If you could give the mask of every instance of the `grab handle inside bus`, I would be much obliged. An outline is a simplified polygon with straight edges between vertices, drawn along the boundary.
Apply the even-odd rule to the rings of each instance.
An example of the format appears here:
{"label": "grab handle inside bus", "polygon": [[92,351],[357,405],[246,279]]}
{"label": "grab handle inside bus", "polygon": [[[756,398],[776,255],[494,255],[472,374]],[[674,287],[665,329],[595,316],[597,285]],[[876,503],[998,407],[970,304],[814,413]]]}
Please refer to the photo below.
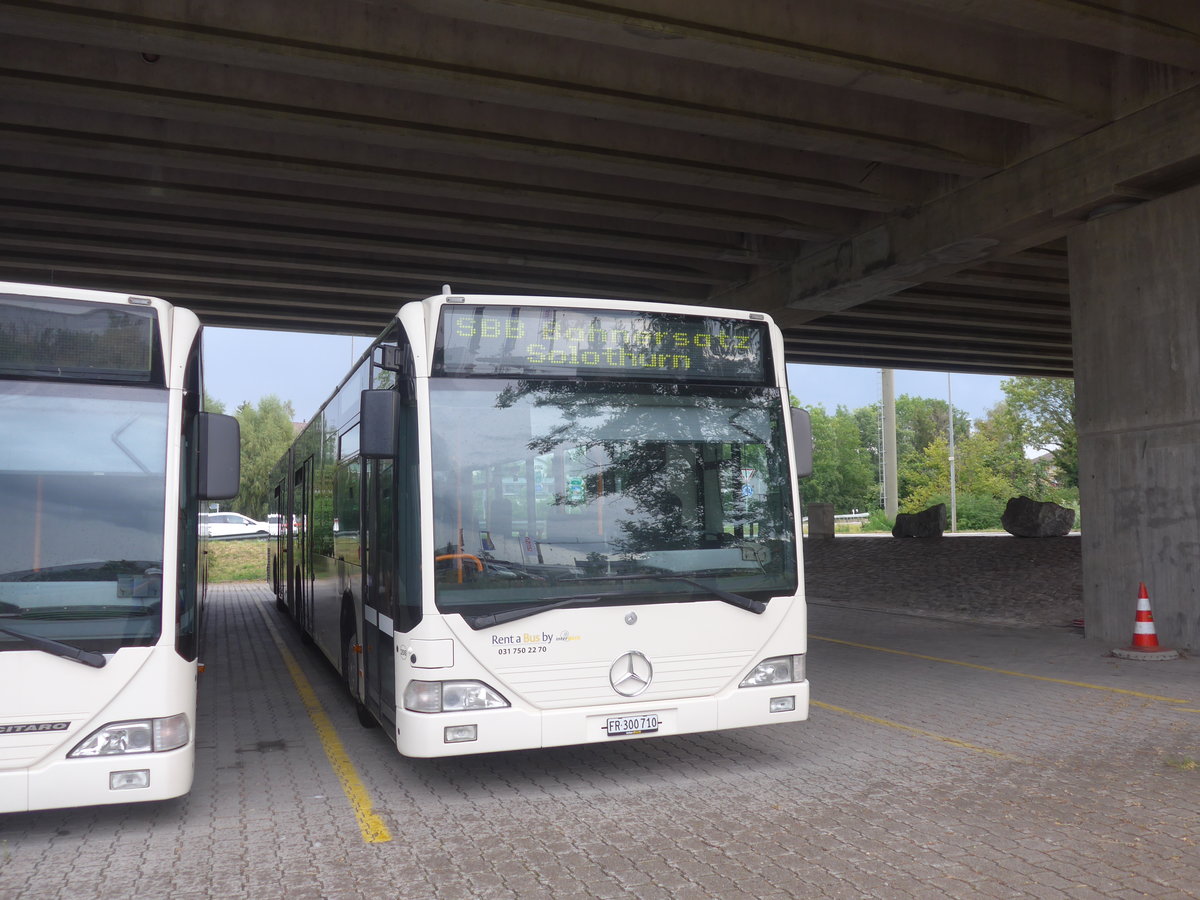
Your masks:
{"label": "grab handle inside bus", "polygon": [[200,499],[209,500],[230,499],[238,494],[240,482],[240,428],[236,418],[227,415],[200,412],[198,418],[198,440],[199,462],[198,495]]}
{"label": "grab handle inside bus", "polygon": [[395,391],[383,389],[362,390],[360,413],[360,455],[365,458],[384,459],[394,457],[396,450],[396,436],[399,408],[399,396]]}
{"label": "grab handle inside bus", "polygon": [[791,414],[794,450],[794,458],[798,477],[802,478],[810,476],[813,470],[813,441],[810,415],[806,409],[791,407]]}

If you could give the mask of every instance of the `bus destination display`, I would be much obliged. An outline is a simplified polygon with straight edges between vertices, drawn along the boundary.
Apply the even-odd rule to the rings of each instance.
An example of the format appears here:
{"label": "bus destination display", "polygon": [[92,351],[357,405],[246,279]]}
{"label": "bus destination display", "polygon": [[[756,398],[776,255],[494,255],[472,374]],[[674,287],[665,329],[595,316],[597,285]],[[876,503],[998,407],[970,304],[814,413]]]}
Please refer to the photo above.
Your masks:
{"label": "bus destination display", "polygon": [[2,294],[0,298],[0,371],[4,374],[83,379],[108,377],[120,381],[151,382],[154,366],[154,344],[157,316],[152,308],[133,309],[109,304],[98,304],[75,300]]}
{"label": "bus destination display", "polygon": [[717,380],[764,384],[766,375],[767,331],[765,323],[725,318],[629,311],[506,306],[445,306],[438,334],[434,372],[443,375],[586,375],[663,380]]}

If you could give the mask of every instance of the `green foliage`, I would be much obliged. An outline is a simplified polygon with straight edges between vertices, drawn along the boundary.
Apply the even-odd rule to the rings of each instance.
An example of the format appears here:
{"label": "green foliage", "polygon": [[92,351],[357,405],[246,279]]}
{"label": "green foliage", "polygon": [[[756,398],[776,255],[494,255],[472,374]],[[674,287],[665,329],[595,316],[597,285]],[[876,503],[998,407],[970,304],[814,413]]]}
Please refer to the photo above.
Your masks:
{"label": "green foliage", "polygon": [[[1073,386],[1069,380],[1018,378],[1003,381],[1006,398],[972,426],[963,410],[955,409],[955,490],[960,530],[1001,529],[1000,519],[1008,500],[1020,495],[1073,508],[1078,512],[1077,461],[1073,414]],[[819,406],[811,408],[814,437],[814,476],[800,483],[805,502],[833,502],[837,514],[857,509],[872,512],[865,530],[890,530],[891,524],[879,509],[880,404],[873,404],[850,412],[840,407],[832,416]],[[901,512],[917,512],[942,501],[950,507],[949,403],[941,400],[903,395],[896,402],[899,498]],[[1054,455],[1050,461],[1026,459],[1026,446],[1046,447]]]}
{"label": "green foliage", "polygon": [[[901,395],[896,401],[896,449],[898,460],[898,490],[902,506],[907,508],[910,495],[922,491],[922,480],[917,474],[923,466],[922,456],[935,441],[941,440],[944,445],[948,444],[949,405],[946,400]],[[954,418],[956,446],[970,434],[969,419],[964,411],[956,408]],[[948,462],[943,483],[948,486]]]}
{"label": "green foliage", "polygon": [[276,395],[269,395],[262,398],[256,407],[245,401],[235,414],[240,426],[241,438],[241,477],[239,494],[230,502],[229,507],[255,519],[265,520],[267,512],[270,470],[291,444],[293,439],[293,410],[290,402],[281,401]]}
{"label": "green foliage", "polygon": [[212,397],[205,390],[202,400],[202,409],[206,412],[218,414],[224,414],[225,410],[224,404],[220,401]]}
{"label": "green foliage", "polygon": [[894,526],[895,522],[887,516],[884,510],[876,508],[871,510],[866,521],[863,525],[862,531],[873,532],[891,532]]}
{"label": "green foliage", "polygon": [[833,503],[836,513],[847,513],[854,509],[865,510],[876,504],[877,488],[872,454],[863,445],[858,423],[854,416],[843,407],[839,407],[833,415],[829,415],[820,405],[809,409],[812,424],[814,448],[814,471],[812,476],[801,483],[805,501]]}
{"label": "green foliage", "polygon": [[[998,531],[1003,529],[1001,518],[1007,503],[1007,498],[1003,499],[985,494],[959,490],[956,494],[954,507],[956,527],[957,531]],[[951,503],[948,493],[931,496],[927,505],[945,504],[947,512],[947,529],[951,529]]]}
{"label": "green foliage", "polygon": [[258,539],[246,540],[212,540],[207,543],[208,579],[211,584],[230,582],[259,581],[265,580],[266,566],[266,541]]}
{"label": "green foliage", "polygon": [[[896,398],[897,444],[898,457],[903,458],[911,452],[920,452],[938,437],[948,438],[949,404],[946,400],[916,397],[905,394]],[[955,435],[956,443],[970,433],[970,423],[967,414],[962,409],[955,409]]]}
{"label": "green foliage", "polygon": [[1001,381],[1001,388],[1006,397],[1006,404],[1017,423],[1025,444],[1047,451],[1051,454],[1062,484],[1069,487],[1078,485],[1078,447],[1075,417],[1075,398],[1074,383],[1072,379],[1019,377]]}

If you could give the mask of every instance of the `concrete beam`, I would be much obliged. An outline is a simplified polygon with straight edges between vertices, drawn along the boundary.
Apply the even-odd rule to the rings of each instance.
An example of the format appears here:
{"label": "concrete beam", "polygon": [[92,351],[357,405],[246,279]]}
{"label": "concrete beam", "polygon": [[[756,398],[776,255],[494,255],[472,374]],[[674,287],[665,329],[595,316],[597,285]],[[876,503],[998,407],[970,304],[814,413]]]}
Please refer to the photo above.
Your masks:
{"label": "concrete beam", "polygon": [[1062,236],[1073,226],[1115,203],[1140,201],[1155,194],[1157,178],[1177,180],[1183,171],[1200,176],[1200,88],[1194,88],[928,204],[907,216],[898,216],[853,237],[802,255],[793,264],[775,269],[760,280],[720,295],[731,304],[773,296],[784,299],[775,312],[785,323],[851,307]]}
{"label": "concrete beam", "polygon": [[732,279],[743,266],[700,259],[676,266],[634,254],[613,258],[541,251],[529,246],[507,248],[494,237],[476,244],[435,240],[427,233],[392,228],[377,230],[339,230],[331,224],[308,227],[258,216],[240,218],[228,212],[216,217],[164,213],[143,208],[115,210],[110,206],[95,206],[22,203],[9,198],[4,211],[5,234],[74,235],[81,248],[94,250],[132,248],[134,253],[150,235],[171,240],[185,254],[198,247],[235,247],[262,254],[317,253],[336,259],[374,260],[377,265],[395,267],[414,260],[438,263],[446,272],[471,267],[494,270],[515,269],[576,272],[606,278],[621,278],[694,285],[702,293],[704,286]]}
{"label": "concrete beam", "polygon": [[1070,37],[1070,41],[1193,71],[1200,68],[1200,6],[1192,0],[1165,0],[1151,4],[1098,3],[1093,0],[1006,0],[1002,4],[991,0],[906,0],[907,5],[921,8],[936,16],[947,17],[968,15],[972,18],[1050,38]]}
{"label": "concrete beam", "polygon": [[[625,6],[569,3],[562,0],[420,0],[416,5],[429,14],[457,16],[463,22],[532,31],[554,37],[599,42],[611,48],[647,53],[676,60],[700,60],[811,83],[1052,127],[1077,127],[1106,119],[1110,106],[1108,57],[1058,37],[1031,37],[1020,47],[947,17],[844,0],[807,0],[802,4],[732,4],[718,0],[692,0],[685,10],[670,0],[645,0]],[[988,46],[989,52],[962,53],[962,48]]]}
{"label": "concrete beam", "polygon": [[[111,97],[82,109],[8,98],[0,99],[0,144],[44,140],[47,146],[61,146],[73,141],[158,148],[166,158],[176,151],[195,151],[259,159],[294,158],[335,168],[341,165],[433,173],[444,178],[479,179],[483,166],[491,179],[514,183],[571,183],[613,186],[615,179],[638,184],[641,190],[658,183],[683,188],[693,188],[868,211],[894,211],[951,186],[948,180],[881,165],[867,170],[859,163],[738,143],[712,142],[705,148],[701,138],[624,128],[620,141],[611,128],[599,128],[587,139],[604,141],[596,146],[553,141],[553,159],[547,160],[551,148],[531,144],[532,133],[521,139],[497,134],[489,138],[465,130],[445,136],[409,134],[403,127],[379,137],[368,128],[353,143],[345,140],[345,127],[332,122],[327,129],[264,128],[263,116],[240,116],[234,108],[228,124],[191,120],[186,109],[178,117],[163,103],[162,116],[126,114]],[[510,130],[520,126],[519,121],[509,121]]]}
{"label": "concrete beam", "polygon": [[163,211],[180,208],[208,211],[229,210],[279,216],[314,225],[334,223],[344,226],[370,226],[417,229],[429,234],[508,238],[520,242],[562,247],[620,250],[666,258],[739,261],[755,255],[740,238],[711,231],[702,234],[666,227],[656,228],[653,222],[626,223],[589,217],[576,224],[547,222],[535,217],[517,218],[509,212],[481,204],[459,211],[427,206],[382,204],[367,196],[359,198],[336,196],[331,192],[300,196],[281,185],[208,185],[197,180],[168,182],[159,178],[117,173],[110,169],[97,171],[0,166],[0,188],[11,194],[21,191],[50,200],[73,195],[152,204]]}
{"label": "concrete beam", "polygon": [[[357,107],[361,89],[403,90],[452,101],[468,95],[481,115],[494,105],[570,117],[640,125],[957,174],[980,175],[1005,163],[1005,151],[1026,141],[1026,131],[994,114],[982,115],[886,97],[808,85],[798,91],[793,77],[774,77],[708,63],[658,59],[616,48],[597,55],[594,44],[567,45],[560,39],[483,26],[473,29],[451,19],[421,19],[417,29],[411,17],[349,6],[332,20],[321,4],[280,4],[271,18],[262,5],[161,3],[152,18],[104,8],[29,7],[0,1],[0,32],[26,39],[8,41],[3,53],[9,71],[48,71],[82,81],[168,86],[195,94],[238,96],[244,92],[268,90],[273,76],[282,76],[271,100],[302,95],[331,110]],[[84,47],[59,44],[56,51],[25,46],[36,37],[46,42],[79,41]],[[1059,127],[1092,123],[1092,116],[1067,115]],[[98,47],[125,51],[92,62]],[[149,49],[156,72],[148,78],[143,54]],[[293,82],[298,77],[317,82],[310,91]],[[852,70],[849,58],[841,66],[844,81]],[[336,85],[337,99],[320,103]]]}
{"label": "concrete beam", "polygon": [[415,197],[458,202],[466,206],[491,204],[535,211],[550,210],[637,221],[658,222],[797,240],[820,241],[852,229],[863,218],[854,211],[718,190],[703,192],[656,182],[608,179],[533,170],[521,172],[527,180],[517,180],[515,172],[416,171],[376,153],[367,161],[348,147],[344,159],[308,157],[276,150],[263,152],[235,144],[219,147],[173,142],[121,133],[89,134],[84,132],[0,125],[0,147],[8,150],[7,158],[55,171],[65,163],[84,173],[82,164],[104,161],[131,165],[136,170],[156,173],[164,181],[185,181],[195,172],[265,183],[284,181],[297,183],[298,193],[307,185],[334,186],[371,196],[375,202],[385,203]]}

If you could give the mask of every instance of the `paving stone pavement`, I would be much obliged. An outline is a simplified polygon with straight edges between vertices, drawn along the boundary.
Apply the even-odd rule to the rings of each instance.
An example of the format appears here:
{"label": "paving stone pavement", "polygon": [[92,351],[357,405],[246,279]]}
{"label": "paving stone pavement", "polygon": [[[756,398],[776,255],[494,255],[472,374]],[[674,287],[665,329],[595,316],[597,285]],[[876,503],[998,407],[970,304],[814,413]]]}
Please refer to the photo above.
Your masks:
{"label": "paving stone pavement", "polygon": [[[1198,898],[1200,892],[1200,664],[1194,658],[1159,664],[1122,661],[1067,629],[982,625],[854,608],[815,596],[811,607],[809,669],[815,703],[808,723],[589,746],[439,760],[400,758],[382,731],[360,728],[335,674],[278,614],[265,587],[218,588],[210,594],[200,706],[197,782],[188,798],[153,804],[0,815],[0,898],[408,898],[975,898]],[[393,840],[368,845],[265,625],[271,620],[302,665]]]}

